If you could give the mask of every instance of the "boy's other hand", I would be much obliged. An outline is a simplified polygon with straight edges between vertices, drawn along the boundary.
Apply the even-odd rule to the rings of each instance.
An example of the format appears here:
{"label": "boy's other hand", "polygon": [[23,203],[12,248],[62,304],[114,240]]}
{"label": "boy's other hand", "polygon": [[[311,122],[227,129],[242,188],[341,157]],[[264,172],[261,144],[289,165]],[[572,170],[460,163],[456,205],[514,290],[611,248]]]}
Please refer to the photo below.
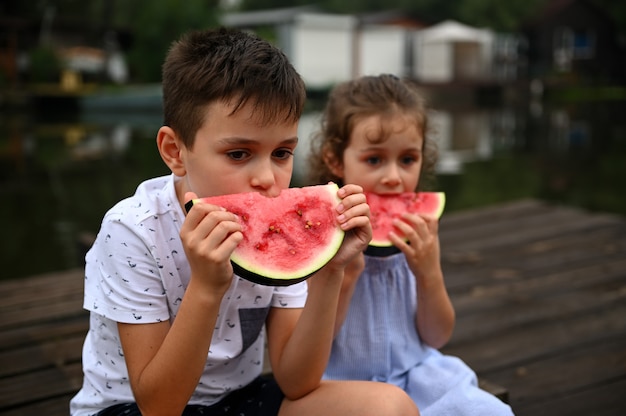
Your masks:
{"label": "boy's other hand", "polygon": [[[228,212],[220,207],[199,201],[190,209],[181,228],[180,235],[185,252],[190,265],[192,279],[199,279],[211,289],[225,292],[228,288],[232,279],[233,271],[230,261],[231,254],[243,238],[240,225],[237,221],[235,214]],[[185,201],[198,198],[196,194],[188,191],[185,195]]]}

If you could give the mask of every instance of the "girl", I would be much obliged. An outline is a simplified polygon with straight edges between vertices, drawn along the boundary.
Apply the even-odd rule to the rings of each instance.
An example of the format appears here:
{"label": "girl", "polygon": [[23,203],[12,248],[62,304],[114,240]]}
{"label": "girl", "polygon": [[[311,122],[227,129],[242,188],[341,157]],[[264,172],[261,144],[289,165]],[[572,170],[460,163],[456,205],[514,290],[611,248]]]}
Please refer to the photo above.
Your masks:
{"label": "girl", "polygon": [[[383,258],[361,255],[347,268],[341,292],[336,325],[336,334],[325,378],[386,381],[402,388],[414,399],[422,415],[512,415],[508,405],[478,387],[476,374],[458,358],[441,354],[438,350],[450,340],[455,321],[455,313],[446,289],[441,267],[437,219],[426,216],[406,214],[394,224],[398,230],[389,237],[402,253]],[[427,137],[427,116],[421,96],[410,83],[392,75],[364,77],[337,85],[331,92],[323,114],[321,130],[314,137],[310,163],[312,180],[321,183],[359,184],[366,192],[392,194],[419,189],[420,179],[433,175],[436,152]]]}

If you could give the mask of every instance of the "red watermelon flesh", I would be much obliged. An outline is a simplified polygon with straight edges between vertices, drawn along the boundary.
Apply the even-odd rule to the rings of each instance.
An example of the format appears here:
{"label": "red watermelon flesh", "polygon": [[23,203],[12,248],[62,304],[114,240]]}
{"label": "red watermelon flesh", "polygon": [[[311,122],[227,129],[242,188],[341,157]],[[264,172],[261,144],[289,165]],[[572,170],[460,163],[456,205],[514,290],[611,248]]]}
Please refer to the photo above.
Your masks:
{"label": "red watermelon flesh", "polygon": [[335,208],[340,201],[337,196],[338,186],[334,184],[284,189],[277,198],[266,197],[256,192],[232,194],[196,199],[185,204],[188,211],[193,204],[201,201],[222,207],[238,216],[244,238],[232,254],[231,261],[236,274],[246,279],[260,284],[282,286],[294,284],[304,280],[325,265],[337,252],[344,238],[344,231],[337,225]]}
{"label": "red watermelon flesh", "polygon": [[393,221],[402,216],[405,212],[420,214],[428,214],[440,218],[445,206],[445,194],[442,192],[405,192],[397,194],[386,195],[371,193],[366,193],[367,202],[370,208],[371,215],[370,216],[373,232],[373,237],[366,251],[366,254],[377,256],[386,256],[400,252],[388,238],[389,233],[394,230]]}

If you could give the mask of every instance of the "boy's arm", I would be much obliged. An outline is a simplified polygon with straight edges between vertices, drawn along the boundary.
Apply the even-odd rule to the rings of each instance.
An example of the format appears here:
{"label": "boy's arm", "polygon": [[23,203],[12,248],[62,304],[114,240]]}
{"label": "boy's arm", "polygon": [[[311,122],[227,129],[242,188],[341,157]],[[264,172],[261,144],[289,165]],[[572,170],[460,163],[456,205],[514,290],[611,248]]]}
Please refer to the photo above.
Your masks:
{"label": "boy's arm", "polygon": [[346,232],[346,237],[337,255],[310,280],[307,301],[303,309],[283,309],[273,308],[268,315],[267,327],[269,352],[272,368],[276,379],[288,399],[295,400],[309,393],[319,385],[328,361],[334,335],[336,318],[341,290],[346,266],[364,250],[371,238],[371,226],[369,220],[369,208],[366,203],[360,187],[353,185],[346,185],[338,191],[342,202],[338,208],[338,220],[341,226]]}
{"label": "boy's arm", "polygon": [[153,324],[126,324],[118,323],[118,328],[135,400],[143,414],[180,414],[197,386],[205,364],[221,299],[217,296],[207,296],[200,291],[194,289],[192,280],[181,303],[178,315],[172,325],[167,321]]}
{"label": "boy's arm", "polygon": [[340,330],[344,322],[348,312],[350,303],[358,280],[365,267],[364,254],[359,254],[345,269],[344,277],[339,297],[335,325],[334,335],[336,336]]}
{"label": "boy's arm", "polygon": [[240,228],[233,215],[206,204],[197,204],[186,218],[181,231],[181,239],[192,271],[190,281],[174,321],[151,324],[117,324],[135,400],[143,414],[181,414],[198,383],[204,368],[222,298],[230,285],[233,274],[229,258],[231,253],[241,238]]}

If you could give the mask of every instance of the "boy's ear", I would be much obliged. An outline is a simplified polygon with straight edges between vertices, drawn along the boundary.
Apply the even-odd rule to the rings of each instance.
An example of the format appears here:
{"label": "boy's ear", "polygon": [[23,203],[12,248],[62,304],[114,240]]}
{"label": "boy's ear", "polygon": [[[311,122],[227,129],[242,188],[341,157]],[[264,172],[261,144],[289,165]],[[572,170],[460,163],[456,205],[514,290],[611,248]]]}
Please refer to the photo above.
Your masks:
{"label": "boy's ear", "polygon": [[177,176],[184,176],[186,172],[183,160],[183,156],[184,146],[182,142],[178,137],[175,131],[171,128],[167,126],[162,126],[157,133],[157,146],[162,159],[172,172]]}

